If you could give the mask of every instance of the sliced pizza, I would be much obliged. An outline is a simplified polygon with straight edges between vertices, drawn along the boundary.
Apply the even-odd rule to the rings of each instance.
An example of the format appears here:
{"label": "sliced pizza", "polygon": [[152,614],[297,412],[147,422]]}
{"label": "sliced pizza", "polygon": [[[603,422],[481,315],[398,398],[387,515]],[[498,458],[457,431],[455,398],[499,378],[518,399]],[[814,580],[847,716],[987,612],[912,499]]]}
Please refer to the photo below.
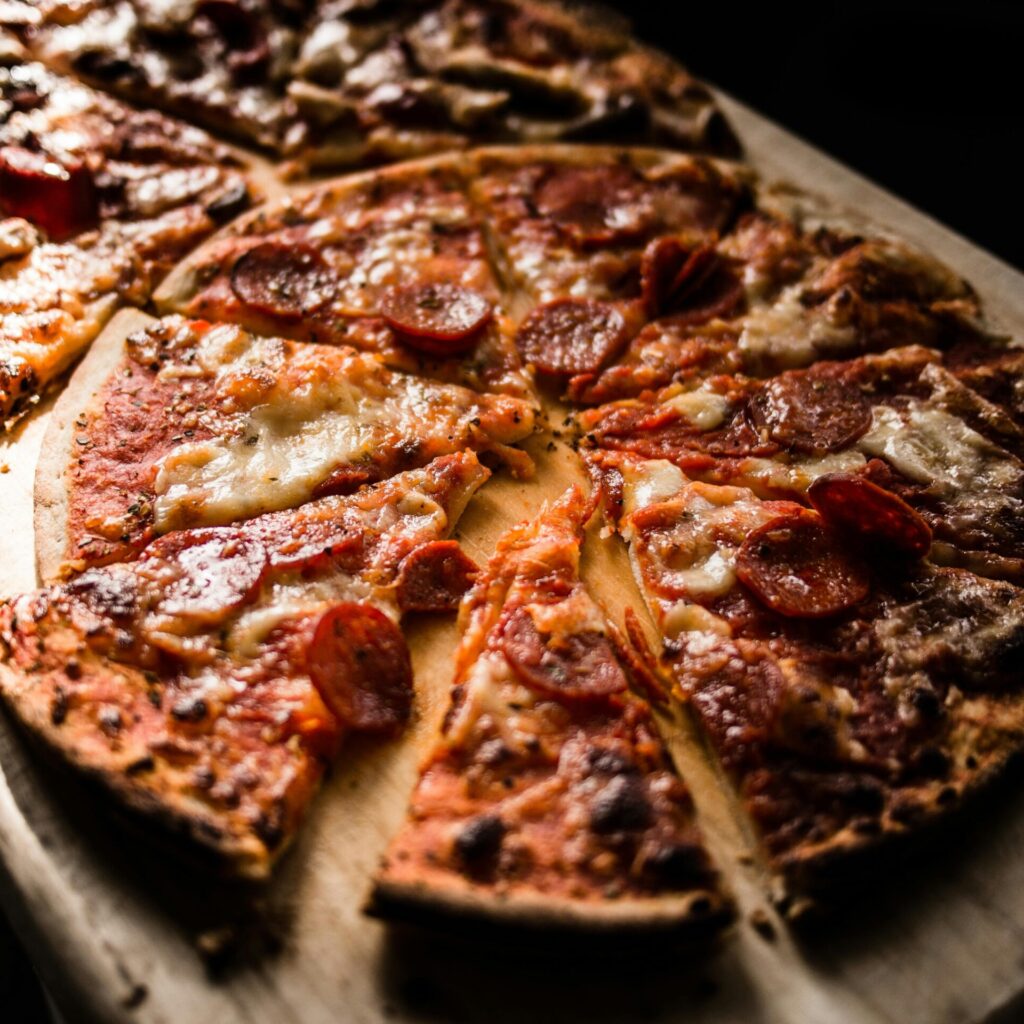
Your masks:
{"label": "sliced pizza", "polygon": [[409,653],[397,622],[403,608],[421,606],[425,580],[455,579],[442,568],[451,555],[444,540],[475,490],[490,475],[471,452],[449,456],[348,497],[328,497],[294,511],[273,513],[239,525],[171,533],[155,541],[137,561],[88,570],[69,582],[9,600],[0,607],[0,692],[24,727],[74,768],[104,785],[124,805],[175,828],[234,874],[261,879],[293,837],[325,768],[348,732],[397,733],[409,717],[413,693]]}
{"label": "sliced pizza", "polygon": [[763,499],[748,488],[690,481],[676,465],[627,453],[599,452],[590,457],[606,487],[619,532],[628,542],[636,574],[664,641],[662,662],[679,698],[693,711],[737,792],[743,811],[754,824],[765,864],[794,892],[834,885],[848,856],[921,827],[999,771],[1024,741],[1024,627],[1024,591],[1008,582],[932,563],[920,518],[894,493],[877,486],[843,490],[842,501],[816,501],[813,509],[794,501]]}
{"label": "sliced pizza", "polygon": [[193,121],[243,142],[278,151],[287,145],[289,131],[302,134],[302,123],[285,91],[304,22],[313,14],[314,0],[177,0],[169,3],[152,0],[42,0],[13,0],[4,4],[1,23],[19,35],[44,62],[132,102],[141,102]]}
{"label": "sliced pizza", "polygon": [[257,210],[188,259],[156,294],[159,308],[213,320],[239,323],[253,330],[301,339],[345,344],[381,354],[392,367],[465,384],[481,391],[498,391],[527,397],[533,386],[517,355],[500,288],[489,259],[483,220],[465,195],[462,163],[455,157],[345,178]]}
{"label": "sliced pizza", "polygon": [[240,160],[200,131],[151,112],[133,110],[70,79],[52,73],[36,63],[16,61],[0,68],[0,291],[0,422],[9,423],[38,400],[45,389],[87,346],[120,304],[143,304],[171,266],[222,223],[248,207],[252,189]]}
{"label": "sliced pizza", "polygon": [[36,476],[37,540],[42,578],[50,580],[87,566],[126,559],[157,535],[184,528],[224,525],[330,494],[344,494],[452,452],[475,450],[527,476],[533,469],[529,455],[510,446],[532,434],[535,426],[534,404],[510,396],[486,394],[389,370],[378,356],[349,348],[250,335],[239,327],[172,316],[156,321],[128,312],[108,328],[61,397],[51,422]]}
{"label": "sliced pizza", "polygon": [[847,504],[852,526],[865,506],[903,522],[916,521],[907,542],[929,552],[933,561],[1019,582],[1024,581],[1024,430],[1000,407],[976,392],[942,364],[940,352],[915,346],[839,362],[823,361],[764,380],[724,375],[710,377],[698,386],[677,384],[657,393],[588,410],[578,415],[585,445],[671,460],[691,477],[708,482],[742,484],[766,498],[789,497],[838,514]]}
{"label": "sliced pizza", "polygon": [[424,764],[406,822],[390,847],[375,884],[371,911],[388,917],[576,929],[587,933],[623,929],[666,931],[708,930],[722,923],[727,908],[694,821],[691,799],[659,737],[648,702],[630,689],[639,667],[609,633],[604,617],[578,577],[582,531],[594,508],[575,487],[533,519],[507,532],[459,611],[463,634],[455,661],[455,686],[441,737]]}
{"label": "sliced pizza", "polygon": [[404,5],[323,3],[302,46],[289,92],[307,121],[306,160],[314,165],[378,163],[481,143],[536,143],[566,140],[648,144],[733,155],[740,147],[708,90],[667,56],[634,43],[625,24],[606,10],[526,0],[422,0]]}
{"label": "sliced pizza", "polygon": [[605,10],[523,0],[416,0],[407,4],[253,0],[185,0],[169,4],[143,0],[83,3],[78,0],[10,0],[0,11],[0,24],[16,32],[43,59],[127,98],[138,99],[296,160],[303,167],[349,167],[382,163],[464,147],[475,142],[600,141],[649,144],[734,155],[740,146],[709,91],[666,55],[635,43],[624,21]]}

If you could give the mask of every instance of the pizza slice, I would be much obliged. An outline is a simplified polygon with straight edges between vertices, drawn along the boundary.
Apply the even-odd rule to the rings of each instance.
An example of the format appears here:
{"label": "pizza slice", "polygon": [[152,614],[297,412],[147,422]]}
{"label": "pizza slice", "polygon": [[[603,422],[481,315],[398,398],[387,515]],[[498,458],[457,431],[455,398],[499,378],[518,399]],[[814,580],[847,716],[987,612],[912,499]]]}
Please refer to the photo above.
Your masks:
{"label": "pizza slice", "polygon": [[938,351],[915,346],[839,362],[824,361],[764,380],[724,375],[709,378],[701,384],[676,384],[658,393],[584,411],[578,418],[587,445],[671,460],[689,476],[708,482],[742,484],[765,498],[788,497],[839,513],[848,502],[852,519],[865,502],[882,514],[889,508],[898,519],[913,511],[921,544],[933,561],[1019,582],[1024,581],[1024,462],[1024,432],[1002,408],[980,395],[943,365]]}
{"label": "pizza slice", "polygon": [[650,319],[613,362],[570,381],[567,391],[573,400],[590,404],[636,395],[646,390],[728,371],[763,377],[825,359],[841,359],[916,344],[949,350],[970,343],[989,350],[997,343],[982,321],[978,299],[968,284],[936,261],[901,242],[869,231],[866,235],[835,219],[805,222],[798,205],[777,209],[770,191],[757,190],[757,208],[741,216],[732,231],[708,246],[681,245],[672,236],[655,238],[647,246],[641,259],[640,292]]}
{"label": "pizza slice", "polygon": [[88,345],[119,305],[145,303],[154,287],[176,261],[222,223],[248,207],[252,195],[249,178],[241,161],[200,131],[152,113],[136,111],[31,62],[15,61],[0,68],[0,422],[9,424],[39,399],[46,388]]}
{"label": "pizza slice", "polygon": [[453,696],[438,743],[425,762],[404,826],[391,844],[375,884],[371,912],[391,918],[449,919],[465,924],[496,922],[528,928],[570,928],[594,934],[619,929],[705,932],[722,923],[727,910],[694,820],[690,797],[656,731],[649,703],[630,689],[641,669],[609,632],[604,618],[578,576],[582,531],[594,508],[574,487],[531,521],[508,531],[459,611],[463,635],[456,657]]}
{"label": "pizza slice", "polygon": [[242,325],[252,330],[305,340],[346,344],[380,354],[394,368],[462,383],[479,390],[530,396],[533,385],[516,352],[500,286],[489,261],[484,223],[465,195],[461,160],[444,158],[341,179],[254,211],[185,262],[155,295],[159,309]]}
{"label": "pizza slice", "polygon": [[151,105],[248,144],[279,151],[287,147],[290,132],[302,137],[302,122],[286,94],[286,85],[305,22],[313,14],[314,0],[186,0],[169,4],[155,0],[42,0],[15,0],[4,5],[2,25],[18,33],[36,56],[67,74],[72,74],[129,101]]}
{"label": "pizza slice", "polygon": [[533,471],[529,455],[510,446],[532,434],[535,426],[535,406],[507,395],[479,395],[467,389],[390,371],[378,356],[337,345],[319,345],[251,335],[235,326],[168,317],[156,322],[131,311],[109,327],[61,397],[50,424],[36,476],[37,540],[42,578],[53,579],[87,566],[126,559],[157,535],[184,528],[224,525],[330,494],[345,494],[454,451],[475,450],[525,476]]}
{"label": "pizza slice", "polygon": [[475,142],[536,143],[569,140],[644,144],[735,155],[740,147],[709,92],[668,56],[635,44],[622,20],[605,10],[521,0],[426,0],[402,5],[323,3],[300,51],[289,93],[309,124],[304,160],[314,165],[377,163],[464,147]]}
{"label": "pizza slice", "polygon": [[829,886],[864,852],[935,819],[1000,771],[1024,740],[1024,693],[1020,688],[1024,653],[1024,591],[1011,583],[932,563],[919,516],[889,492],[848,490],[843,504],[763,499],[748,488],[690,481],[674,464],[626,453],[598,452],[589,457],[604,482],[619,532],[627,540],[638,580],[664,641],[662,663],[678,695],[696,717],[737,793],[741,811],[754,824],[762,860],[792,894]]}
{"label": "pizza slice", "polygon": [[71,581],[9,600],[0,607],[0,691],[22,726],[76,770],[96,780],[125,806],[174,828],[233,874],[263,879],[295,833],[326,766],[351,731],[395,735],[409,717],[413,693],[409,653],[397,623],[403,609],[422,607],[426,593],[447,606],[459,593],[442,593],[459,581],[460,559],[444,540],[473,493],[489,475],[471,452],[449,456],[348,497],[328,497],[294,511],[274,513],[234,526],[171,533],[154,542],[137,561],[88,570]]}

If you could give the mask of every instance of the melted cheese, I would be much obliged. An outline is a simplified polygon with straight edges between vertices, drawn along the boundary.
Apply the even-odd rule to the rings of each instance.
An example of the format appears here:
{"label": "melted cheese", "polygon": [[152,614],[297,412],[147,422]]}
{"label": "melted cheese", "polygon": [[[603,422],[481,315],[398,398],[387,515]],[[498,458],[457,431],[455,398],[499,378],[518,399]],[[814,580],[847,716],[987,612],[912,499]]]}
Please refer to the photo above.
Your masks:
{"label": "melted cheese", "polygon": [[695,390],[684,392],[665,401],[663,405],[676,411],[696,428],[703,431],[715,429],[723,423],[731,405],[726,397],[712,390],[709,385],[705,384]]}
{"label": "melted cheese", "polygon": [[[465,389],[390,373],[373,356],[333,353],[330,364],[318,358],[312,347],[299,348],[294,355],[282,356],[281,343],[226,330],[210,332],[201,343],[197,362],[223,384],[254,368],[270,369],[272,383],[255,408],[207,421],[217,436],[207,440],[183,443],[156,463],[154,523],[159,533],[184,526],[222,524],[308,501],[314,489],[339,467],[372,465],[381,452],[405,441],[417,443],[428,429],[439,453],[464,447],[483,403]],[[181,367],[170,367],[163,373],[176,374]]]}
{"label": "melted cheese", "polygon": [[856,341],[856,331],[850,326],[838,326],[830,321],[824,307],[809,310],[801,301],[805,285],[797,284],[784,290],[771,305],[755,304],[745,319],[738,345],[752,371],[758,374],[807,366],[822,352],[840,353],[850,348]]}
{"label": "melted cheese", "polygon": [[1022,480],[1022,467],[1016,458],[991,443],[957,417],[934,405],[914,400],[903,412],[889,407],[876,407],[873,411],[872,427],[859,441],[857,447],[870,455],[884,458],[903,475],[916,482],[942,487],[952,496],[965,500],[974,495],[1015,485]]}
{"label": "melted cheese", "polygon": [[496,652],[489,652],[480,656],[470,669],[463,683],[464,690],[462,700],[447,730],[446,741],[456,747],[468,747],[471,734],[476,726],[485,721],[496,728],[503,741],[513,749],[524,749],[529,740],[537,735],[535,716],[531,712],[538,698],[530,689],[516,682],[504,657]]}
{"label": "melted cheese", "polygon": [[666,460],[649,460],[639,468],[629,470],[629,485],[626,490],[625,499],[625,510],[627,514],[641,508],[659,503],[678,494],[687,483],[687,479],[680,469]]}
{"label": "melted cheese", "polygon": [[825,474],[841,472],[855,472],[866,464],[866,457],[853,448],[817,457],[807,457],[795,458],[787,462],[779,460],[756,458],[744,459],[734,477],[761,497],[769,498],[784,494],[799,494],[805,492],[814,480]]}
{"label": "melted cheese", "polygon": [[372,603],[397,620],[397,613],[391,603],[380,599],[371,585],[364,580],[339,571],[331,575],[319,577],[312,581],[299,578],[275,582],[257,605],[244,610],[233,623],[226,641],[226,651],[242,658],[257,658],[262,652],[262,645],[268,635],[282,623],[292,618],[313,613],[338,601],[349,601],[359,603]]}

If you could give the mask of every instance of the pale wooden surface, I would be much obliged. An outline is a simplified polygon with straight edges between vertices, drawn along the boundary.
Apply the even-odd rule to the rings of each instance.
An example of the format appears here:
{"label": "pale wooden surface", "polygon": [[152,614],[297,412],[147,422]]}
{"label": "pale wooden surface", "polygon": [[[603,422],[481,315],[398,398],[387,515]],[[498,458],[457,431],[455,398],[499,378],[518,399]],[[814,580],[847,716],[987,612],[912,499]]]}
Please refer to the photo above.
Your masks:
{"label": "pale wooden surface", "polygon": [[[694,787],[705,827],[739,898],[743,916],[729,942],[702,963],[670,950],[580,964],[561,956],[462,943],[430,934],[394,931],[360,914],[370,873],[404,810],[418,760],[445,707],[455,634],[450,620],[426,618],[412,625],[412,644],[420,696],[417,718],[408,736],[394,744],[354,743],[343,753],[299,840],[256,908],[251,895],[187,871],[144,842],[127,836],[76,783],[42,763],[0,716],[0,896],[68,1019],[226,1024],[245,1021],[278,1022],[634,1021],[826,1024],[947,1023],[1017,1019],[1024,976],[1024,797],[1006,784],[929,844],[931,848],[896,866],[873,897],[838,912],[799,943],[778,926],[774,942],[758,936],[745,918],[763,903],[755,871],[737,861],[743,845],[709,770],[685,735],[675,749]],[[1024,277],[727,98],[722,99],[759,170],[847,203],[898,231],[969,276],[1009,330],[1024,333]],[[0,509],[0,588],[4,593],[32,586],[31,475],[48,413],[46,407],[0,444]],[[536,481],[493,480],[470,506],[459,532],[471,553],[483,560],[499,532],[580,475],[572,452],[539,436],[533,444],[541,469]],[[585,556],[585,574],[614,615],[639,600],[619,547],[594,537]],[[196,935],[234,920],[246,942],[239,961],[211,978],[195,949]]]}

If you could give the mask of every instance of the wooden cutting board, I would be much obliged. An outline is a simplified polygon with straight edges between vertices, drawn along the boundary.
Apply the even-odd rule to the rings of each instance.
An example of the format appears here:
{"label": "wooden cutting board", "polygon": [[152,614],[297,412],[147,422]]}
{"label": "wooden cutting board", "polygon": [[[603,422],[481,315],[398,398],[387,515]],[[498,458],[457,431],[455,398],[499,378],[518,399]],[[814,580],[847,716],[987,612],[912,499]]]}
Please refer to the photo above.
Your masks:
{"label": "wooden cutting board", "polygon": [[[414,621],[410,635],[419,690],[418,714],[409,735],[395,743],[354,742],[343,752],[294,849],[265,893],[238,889],[174,863],[145,837],[130,835],[80,784],[38,758],[5,716],[0,716],[0,897],[66,1019],[207,1024],[311,1022],[705,1022],[824,1024],[945,1024],[1018,1019],[1024,1005],[1024,794],[1011,778],[890,872],[868,895],[797,936],[772,917],[709,771],[684,735],[676,751],[695,789],[705,828],[741,906],[740,921],[721,948],[699,961],[671,949],[639,953],[626,947],[598,960],[461,941],[429,933],[391,929],[360,914],[373,866],[402,816],[423,750],[435,733],[447,700],[455,632],[450,618]],[[949,263],[977,286],[992,313],[1009,331],[1024,335],[1024,276],[725,96],[720,101],[745,141],[754,166],[768,179],[785,179],[867,215]],[[32,476],[49,409],[44,407],[0,444],[0,593],[34,586],[31,504]],[[574,454],[555,437],[539,436],[530,443],[540,469],[534,481],[493,480],[474,501],[458,530],[470,553],[483,561],[499,533],[580,476]],[[639,600],[620,547],[595,535],[588,543],[584,572],[614,617]],[[751,925],[751,915],[767,915],[774,937]]]}

